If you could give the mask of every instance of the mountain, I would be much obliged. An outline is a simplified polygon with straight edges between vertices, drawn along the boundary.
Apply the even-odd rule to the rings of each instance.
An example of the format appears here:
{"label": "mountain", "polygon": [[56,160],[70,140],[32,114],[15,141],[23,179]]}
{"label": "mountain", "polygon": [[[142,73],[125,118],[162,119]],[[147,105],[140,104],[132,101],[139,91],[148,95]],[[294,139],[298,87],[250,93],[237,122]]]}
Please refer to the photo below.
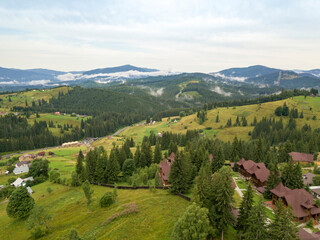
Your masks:
{"label": "mountain", "polygon": [[161,75],[167,75],[172,73],[165,72],[154,69],[136,67],[131,65],[123,65],[123,66],[104,68],[87,71],[76,71],[66,72],[47,69],[29,69],[25,70],[4,68],[0,68],[0,89],[4,89],[6,85],[11,90],[16,87],[20,89],[20,86],[37,87],[49,87],[63,85],[80,85],[84,82],[88,81],[109,84],[117,83],[122,83],[127,79]]}
{"label": "mountain", "polygon": [[270,68],[265,66],[259,65],[255,65],[253,66],[246,67],[240,68],[232,68],[220,71],[219,73],[225,76],[230,77],[236,77],[251,78],[273,73],[281,71],[278,69]]}
{"label": "mountain", "polygon": [[307,71],[299,70],[294,71],[271,68],[259,65],[252,66],[243,68],[232,68],[213,73],[213,75],[221,79],[221,81],[239,81],[257,85],[262,86],[275,86],[288,89],[296,89],[307,88],[315,88],[320,89],[320,70],[316,69]]}
{"label": "mountain", "polygon": [[122,65],[124,66],[113,67],[97,69],[92,70],[84,72],[82,73],[85,75],[102,74],[107,74],[121,72],[135,71],[142,72],[156,72],[160,70],[153,69],[136,67],[131,65]]}

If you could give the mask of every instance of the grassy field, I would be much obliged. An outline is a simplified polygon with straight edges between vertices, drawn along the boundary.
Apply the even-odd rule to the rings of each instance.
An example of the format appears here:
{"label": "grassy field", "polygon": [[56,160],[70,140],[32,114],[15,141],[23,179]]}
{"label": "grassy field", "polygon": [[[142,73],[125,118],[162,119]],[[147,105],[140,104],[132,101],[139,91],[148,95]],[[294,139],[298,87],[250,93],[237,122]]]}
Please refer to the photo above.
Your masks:
{"label": "grassy field", "polygon": [[[157,190],[154,194],[148,190],[118,190],[118,196],[116,204],[108,208],[100,208],[98,202],[101,196],[106,192],[112,191],[103,187],[93,186],[94,192],[94,200],[89,213],[87,213],[85,199],[84,195],[81,188],[71,188],[64,186],[47,182],[33,187],[35,193],[32,195],[38,205],[44,206],[45,208],[53,217],[50,225],[52,233],[42,239],[55,239],[65,236],[68,231],[72,228],[76,228],[81,235],[89,237],[94,235],[98,239],[169,239],[172,230],[175,222],[182,214],[189,203],[183,199],[168,193],[164,190]],[[0,205],[0,236],[7,236],[7,239],[28,239],[29,236],[24,225],[26,221],[12,219],[8,218],[5,210],[7,203]],[[123,210],[125,206],[123,205],[136,202],[140,211],[131,215],[121,217],[108,224],[103,224],[107,219],[114,214]],[[50,195],[46,192],[47,187],[51,187],[53,191]]]}
{"label": "grassy field", "polygon": [[[232,141],[236,135],[240,139],[246,140],[250,139],[249,132],[253,130],[254,127],[250,126],[256,116],[258,122],[264,117],[275,117],[278,121],[280,117],[275,116],[274,112],[277,107],[283,105],[285,101],[289,108],[297,108],[299,112],[303,111],[304,115],[304,119],[296,119],[297,126],[300,127],[307,123],[313,128],[318,128],[320,125],[320,97],[309,97],[305,98],[301,96],[279,101],[252,105],[226,108],[221,108],[209,110],[207,114],[207,119],[201,126],[199,123],[195,113],[193,114],[182,118],[175,123],[168,121],[168,118],[163,118],[161,122],[157,122],[153,125],[136,125],[129,128],[122,132],[119,136],[128,137],[133,137],[135,141],[140,143],[145,135],[149,135],[152,130],[156,133],[164,131],[170,131],[176,133],[184,133],[188,130],[192,130],[196,129],[201,130],[206,137],[216,137],[224,141]],[[248,124],[246,127],[226,127],[227,120],[231,118],[233,124],[237,117],[246,117]],[[288,122],[289,118],[287,116],[283,118],[284,123]],[[219,122],[216,122],[217,115],[219,115]],[[316,120],[312,120],[313,116],[316,116]],[[171,120],[180,117],[171,117]]]}
{"label": "grassy field", "polygon": [[[16,106],[25,106],[25,101],[27,101],[28,105],[31,106],[33,100],[34,101],[35,101],[43,99],[47,101],[54,96],[55,97],[59,96],[59,92],[67,93],[69,89],[72,89],[69,87],[61,87],[57,88],[49,89],[37,90],[33,90],[21,92],[5,94],[4,95],[0,95],[0,98],[4,101],[0,102],[1,108],[1,109],[5,110],[9,110],[11,107]],[[11,98],[11,102],[9,102],[9,95]]]}

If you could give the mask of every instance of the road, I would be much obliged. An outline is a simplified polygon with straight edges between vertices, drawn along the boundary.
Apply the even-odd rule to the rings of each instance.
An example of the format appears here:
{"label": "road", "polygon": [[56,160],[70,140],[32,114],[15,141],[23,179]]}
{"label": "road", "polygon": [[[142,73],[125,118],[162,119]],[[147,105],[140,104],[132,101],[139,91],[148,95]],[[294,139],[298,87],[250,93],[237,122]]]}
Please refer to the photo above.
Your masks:
{"label": "road", "polygon": [[[9,158],[14,155],[23,154],[30,153],[28,152],[40,151],[54,149],[60,148],[62,146],[56,146],[54,147],[50,147],[38,149],[29,150],[25,151],[19,152],[3,155],[2,158],[5,159],[9,157]],[[126,126],[128,127],[125,127],[112,134],[112,136],[115,136],[119,134],[130,127],[131,126]],[[100,139],[105,137],[99,137],[101,138],[97,138]]]}

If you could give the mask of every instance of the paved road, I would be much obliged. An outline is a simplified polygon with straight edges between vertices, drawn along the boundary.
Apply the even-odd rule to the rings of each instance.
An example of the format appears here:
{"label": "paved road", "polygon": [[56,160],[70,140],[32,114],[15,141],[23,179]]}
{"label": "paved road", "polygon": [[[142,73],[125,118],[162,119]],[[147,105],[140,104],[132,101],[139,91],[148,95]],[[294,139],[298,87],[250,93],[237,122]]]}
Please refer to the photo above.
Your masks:
{"label": "paved road", "polygon": [[111,135],[114,136],[119,135],[119,134],[130,127],[131,126],[128,126],[119,130],[113,134]]}

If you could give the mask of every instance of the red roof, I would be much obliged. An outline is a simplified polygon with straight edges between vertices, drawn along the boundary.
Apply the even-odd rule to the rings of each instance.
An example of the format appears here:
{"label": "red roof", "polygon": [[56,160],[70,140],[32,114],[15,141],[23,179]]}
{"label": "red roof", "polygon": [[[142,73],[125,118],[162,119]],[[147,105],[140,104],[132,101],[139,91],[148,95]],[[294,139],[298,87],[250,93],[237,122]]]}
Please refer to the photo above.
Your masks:
{"label": "red roof", "polygon": [[294,162],[299,162],[297,161],[306,162],[313,162],[313,155],[311,154],[304,153],[294,152],[290,152],[289,154],[292,158]]}
{"label": "red roof", "polygon": [[292,190],[286,187],[281,183],[276,187],[270,191],[277,196],[285,199],[287,203],[287,204],[291,206],[296,217],[299,217],[297,218],[308,216],[308,212],[305,210],[307,209],[311,210],[311,214],[316,214],[320,213],[320,209],[315,203],[312,195],[308,193],[305,189],[294,189]]}

